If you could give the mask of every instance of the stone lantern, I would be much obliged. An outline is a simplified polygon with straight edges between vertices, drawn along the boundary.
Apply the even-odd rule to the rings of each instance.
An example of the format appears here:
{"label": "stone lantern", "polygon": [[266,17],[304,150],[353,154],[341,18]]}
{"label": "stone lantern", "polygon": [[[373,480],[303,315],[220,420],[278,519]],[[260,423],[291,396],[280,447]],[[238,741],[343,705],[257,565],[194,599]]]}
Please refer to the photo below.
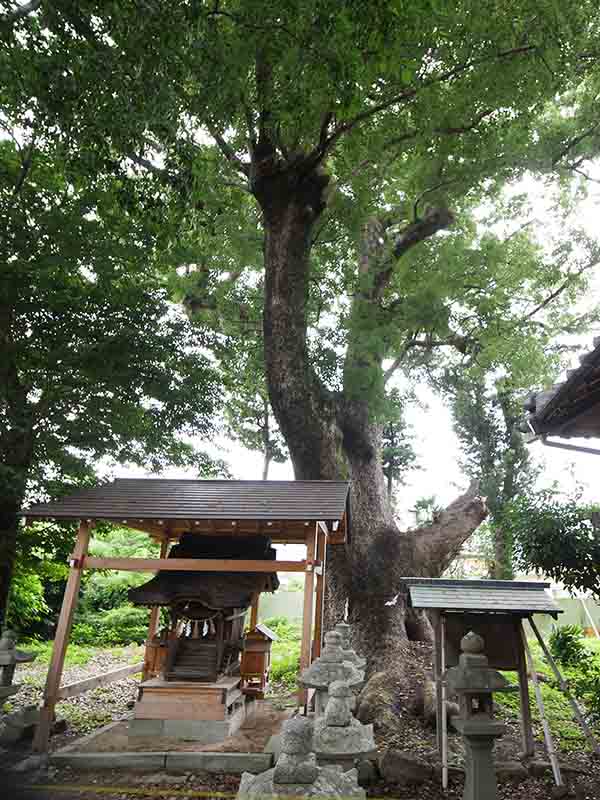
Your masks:
{"label": "stone lantern", "polygon": [[366,659],[358,655],[351,645],[350,636],[351,626],[345,622],[336,623],[334,630],[338,632],[342,637],[342,645],[344,660],[353,664],[359,671],[365,669],[366,665]]}
{"label": "stone lantern", "polygon": [[313,749],[313,725],[310,719],[298,716],[286,721],[283,726],[281,742],[282,751],[275,767],[257,775],[246,773],[242,774],[237,800],[262,800],[279,797],[285,800],[292,798],[306,798],[310,797],[318,799],[333,797],[349,800],[365,800],[367,794],[357,783],[357,769],[344,770],[340,765],[318,766]]}
{"label": "stone lantern", "polygon": [[350,686],[343,681],[335,681],[329,687],[327,705],[324,714],[316,719],[314,725],[313,747],[319,764],[338,764],[348,771],[360,760],[375,755],[376,747],[373,734],[373,725],[364,725],[352,715],[354,696]]}
{"label": "stone lantern", "polygon": [[328,700],[328,687],[334,681],[343,681],[353,688],[360,686],[364,680],[364,673],[358,671],[354,665],[344,659],[344,652],[342,648],[342,636],[336,631],[330,631],[324,636],[325,644],[321,656],[314,661],[311,665],[300,674],[298,681],[303,687],[316,689],[315,702],[315,712],[317,716],[323,714]]}
{"label": "stone lantern", "polygon": [[446,671],[446,680],[449,694],[457,694],[459,702],[459,715],[452,718],[452,724],[463,736],[465,747],[465,785],[463,800],[497,800],[497,782],[493,759],[494,741],[505,733],[505,725],[493,717],[493,692],[517,691],[517,687],[512,687],[500,673],[488,666],[488,660],[484,653],[484,640],[471,631],[461,641],[461,653],[458,666]]}
{"label": "stone lantern", "polygon": [[[16,649],[16,636],[12,630],[5,629],[0,639],[0,709],[7,699],[19,691],[20,685],[12,683],[17,665],[34,661],[37,654],[29,653]],[[35,705],[31,705],[0,717],[0,744],[8,744],[18,741],[27,729],[38,722],[39,712]]]}

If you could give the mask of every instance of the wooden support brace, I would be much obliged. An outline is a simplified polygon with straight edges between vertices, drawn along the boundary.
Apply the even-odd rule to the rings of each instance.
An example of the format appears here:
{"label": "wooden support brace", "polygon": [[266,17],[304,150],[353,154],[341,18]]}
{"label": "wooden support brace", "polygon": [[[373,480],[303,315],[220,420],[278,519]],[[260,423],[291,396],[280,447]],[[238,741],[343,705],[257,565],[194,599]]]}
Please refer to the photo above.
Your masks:
{"label": "wooden support brace", "polygon": [[122,679],[130,675],[142,672],[144,666],[143,661],[135,664],[119,668],[73,683],[65,685],[58,690],[57,696],[57,700],[64,700],[81,694],[96,688],[107,685],[111,683]]}
{"label": "wooden support brace", "polygon": [[82,563],[88,550],[90,534],[90,524],[83,520],[80,524],[74,550],[60,614],[56,630],[51,660],[47,675],[44,693],[44,700],[41,710],[40,721],[37,727],[33,743],[34,752],[42,753],[47,752],[50,730],[54,716],[54,710],[58,697],[64,662],[81,583]]}
{"label": "wooden support brace", "polygon": [[431,611],[434,633],[434,678],[436,693],[436,732],[438,753],[441,759],[442,749],[442,680],[441,657],[441,616],[438,610]]}
{"label": "wooden support brace", "polygon": [[563,677],[557,665],[545,643],[543,638],[533,618],[529,616],[528,621],[539,643],[560,687],[570,704],[574,714],[583,732],[595,753],[600,756],[600,746],[587,723],[583,714],[575,698],[572,694],[567,683]]}
{"label": "wooden support brace", "polygon": [[446,665],[445,642],[446,644],[445,617],[443,613],[440,616],[440,634],[441,646],[440,650],[441,688],[441,737],[442,747],[441,751],[442,769],[442,787],[445,791],[448,787],[448,780],[449,776],[448,763],[448,750],[447,709],[447,693],[445,671],[446,673]]}
{"label": "wooden support brace", "polygon": [[557,786],[563,784],[562,776],[549,725],[546,717],[544,704],[540,686],[530,649],[527,640],[521,621],[518,623],[521,639],[526,657],[529,671],[534,687],[536,699],[541,719],[548,756],[551,764],[555,782]]}

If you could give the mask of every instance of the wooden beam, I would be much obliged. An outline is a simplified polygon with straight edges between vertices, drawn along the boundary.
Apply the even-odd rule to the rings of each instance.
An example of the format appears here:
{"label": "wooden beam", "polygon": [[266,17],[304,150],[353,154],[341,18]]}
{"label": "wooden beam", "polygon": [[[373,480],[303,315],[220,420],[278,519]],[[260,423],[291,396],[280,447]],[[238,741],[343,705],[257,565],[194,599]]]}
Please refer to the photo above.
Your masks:
{"label": "wooden beam", "polygon": [[527,660],[527,664],[534,688],[537,703],[542,725],[547,752],[552,768],[554,779],[557,786],[563,785],[563,781],[560,767],[549,725],[546,716],[544,703],[538,678],[533,659],[521,621],[519,620],[518,625],[524,652]]}
{"label": "wooden beam", "polygon": [[101,686],[107,685],[111,683],[122,679],[132,674],[136,674],[142,672],[144,666],[144,662],[140,662],[133,665],[130,665],[106,672],[99,675],[63,686],[58,690],[57,699],[62,700],[70,698]]}
{"label": "wooden beam", "polygon": [[306,572],[308,567],[306,561],[231,560],[219,559],[191,559],[181,558],[163,559],[127,558],[108,558],[86,557],[83,564],[83,569],[103,569],[129,571],[148,571],[155,572],[159,570],[201,572],[259,572],[263,573],[282,572]]}
{"label": "wooden beam", "polygon": [[326,546],[327,543],[325,534],[317,528],[316,534],[317,540],[316,559],[321,562],[321,570],[317,573],[316,582],[315,617],[312,658],[315,659],[321,655],[323,630],[324,603],[325,591]]}
{"label": "wooden beam", "polygon": [[54,716],[54,710],[57,700],[73,618],[77,603],[82,573],[82,565],[88,550],[90,535],[90,524],[86,521],[81,521],[78,532],[60,614],[55,634],[52,655],[47,675],[44,693],[44,700],[40,713],[40,721],[37,726],[33,744],[33,751],[40,753],[47,752],[50,730]]}
{"label": "wooden beam", "polygon": [[[313,613],[314,591],[314,570],[312,569],[305,574],[302,628],[302,634],[300,656],[300,671],[310,666],[311,660],[311,634]],[[307,563],[314,563],[315,555],[315,543],[316,531],[309,532],[306,539],[307,555],[306,559]],[[306,689],[299,690],[299,705],[306,705],[307,699]]]}

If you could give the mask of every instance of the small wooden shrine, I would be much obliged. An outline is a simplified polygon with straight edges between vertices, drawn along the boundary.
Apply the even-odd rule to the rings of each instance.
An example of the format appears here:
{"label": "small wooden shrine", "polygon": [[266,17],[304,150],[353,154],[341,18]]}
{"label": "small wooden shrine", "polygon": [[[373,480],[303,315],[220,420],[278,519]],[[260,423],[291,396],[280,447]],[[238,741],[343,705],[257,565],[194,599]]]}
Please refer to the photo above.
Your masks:
{"label": "small wooden shrine", "polygon": [[[84,569],[140,570],[157,573],[146,583],[129,591],[130,602],[151,608],[143,679],[130,728],[130,735],[172,736],[212,743],[231,735],[244,719],[248,703],[264,695],[267,686],[272,632],[256,623],[260,593],[276,591],[279,572],[304,572],[305,576],[300,666],[306,669],[321,650],[326,545],[344,543],[348,536],[348,483],[343,481],[241,481],[126,479],[77,492],[55,502],[37,504],[23,512],[28,522],[47,519],[79,519],[79,528],[54,643],[34,749],[45,752],[60,688],[63,663]],[[96,519],[147,532],[160,547],[160,558],[96,558],[88,554],[90,534]],[[299,561],[277,561],[274,543],[305,545],[307,558]],[[244,636],[244,622],[247,609],[251,609],[251,630]],[[167,609],[168,624],[159,629],[159,610]],[[300,693],[299,704],[306,704],[305,692]]]}
{"label": "small wooden shrine", "polygon": [[557,785],[561,783],[560,770],[549,727],[546,722],[544,705],[537,674],[523,625],[524,621],[528,622],[573,710],[574,715],[594,750],[600,755],[600,747],[593,736],[576,701],[569,691],[546,645],[534,619],[534,615],[548,614],[556,618],[562,612],[547,592],[548,583],[493,580],[464,580],[417,578],[402,578],[408,589],[409,603],[411,607],[428,611],[434,627],[434,677],[436,688],[436,715],[438,746],[442,761],[442,783],[446,787],[448,775],[447,722],[447,670],[459,664],[461,639],[471,632],[481,637],[486,642],[486,654],[491,669],[516,671],[518,675],[523,753],[525,757],[534,757],[535,750],[529,694],[529,679],[533,685],[540,715],[543,722],[546,747]]}
{"label": "small wooden shrine", "polygon": [[263,699],[268,686],[272,642],[278,638],[265,624],[257,624],[248,631],[244,638],[244,645],[240,670],[242,692],[257,699]]}

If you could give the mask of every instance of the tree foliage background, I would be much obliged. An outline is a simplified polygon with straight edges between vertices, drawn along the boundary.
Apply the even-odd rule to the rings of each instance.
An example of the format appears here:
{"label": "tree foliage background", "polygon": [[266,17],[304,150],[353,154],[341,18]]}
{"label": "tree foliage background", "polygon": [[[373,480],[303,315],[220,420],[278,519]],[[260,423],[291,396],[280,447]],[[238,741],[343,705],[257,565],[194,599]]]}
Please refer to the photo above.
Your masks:
{"label": "tree foliage background", "polygon": [[[11,2],[0,19],[3,124],[2,210],[8,221],[4,255],[7,304],[2,331],[8,354],[4,391],[6,485],[19,478],[2,525],[6,531],[35,471],[61,475],[100,455],[158,464],[195,458],[181,443],[181,431],[204,432],[214,404],[213,368],[221,370],[229,431],[274,460],[289,452],[298,478],[351,478],[356,534],[344,557],[331,562],[332,595],[395,593],[398,574],[438,574],[484,513],[470,499],[427,529],[427,537],[401,535],[382,487],[382,432],[400,421],[388,399],[396,378],[445,383],[455,405],[471,470],[493,493],[511,500],[528,470],[509,423],[503,432],[489,403],[493,388],[512,405],[517,392],[549,378],[559,366],[556,335],[581,331],[595,318],[572,308],[597,260],[597,244],[578,226],[573,204],[600,141],[597,117],[599,12],[595,2],[520,1],[488,10],[470,0],[405,4],[390,0],[372,4],[366,16],[363,2],[184,2],[105,3],[56,0],[20,10]],[[556,199],[560,236],[552,243],[534,218],[527,194],[505,190],[530,175],[541,176]],[[365,634],[377,629],[381,649],[402,638],[385,617],[375,626],[367,605],[350,604]],[[412,461],[405,442],[393,444],[396,475]],[[192,326],[167,310],[165,288],[187,310]],[[198,355],[202,347],[211,352],[210,365]],[[27,457],[13,465],[19,447]]]}

